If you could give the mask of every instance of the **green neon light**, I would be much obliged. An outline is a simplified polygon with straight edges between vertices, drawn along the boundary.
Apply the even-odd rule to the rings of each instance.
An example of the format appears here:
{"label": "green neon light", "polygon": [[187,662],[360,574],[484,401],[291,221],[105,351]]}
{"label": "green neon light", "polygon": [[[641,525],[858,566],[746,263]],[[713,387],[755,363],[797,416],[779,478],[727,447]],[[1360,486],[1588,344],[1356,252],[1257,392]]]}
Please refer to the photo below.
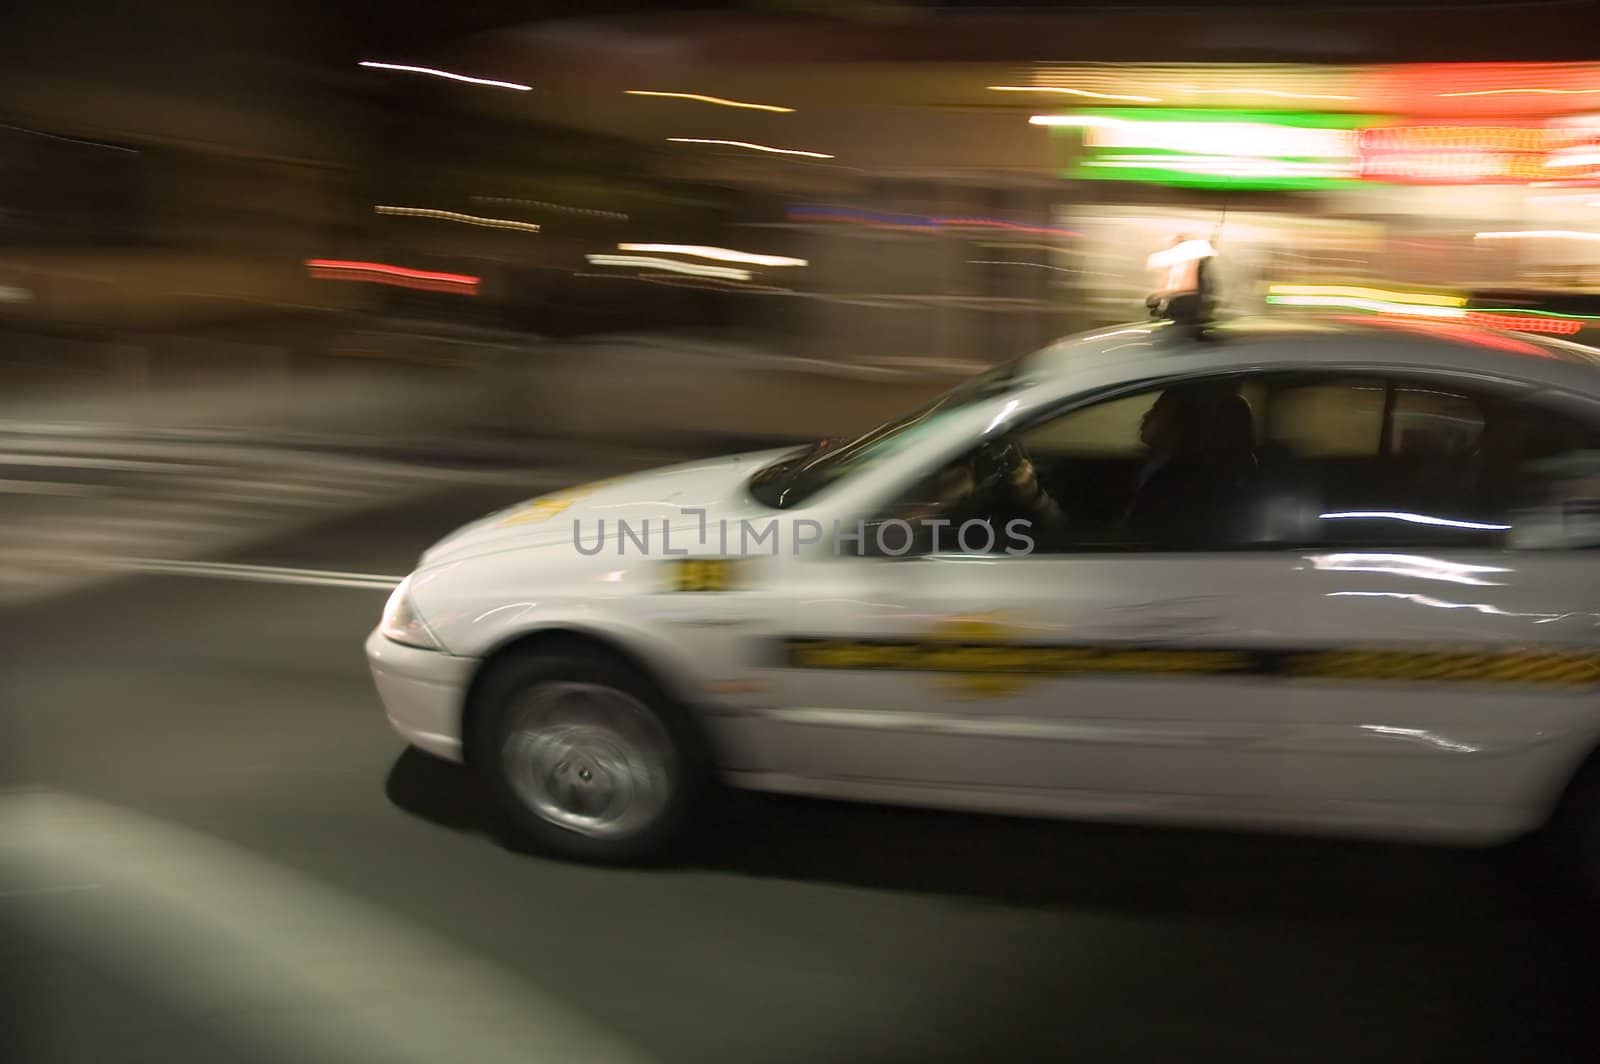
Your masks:
{"label": "green neon light", "polygon": [[1302,128],[1357,129],[1373,125],[1382,120],[1384,116],[1298,111],[1161,108],[1074,108],[1062,114],[1110,118],[1130,122],[1187,122],[1252,123]]}
{"label": "green neon light", "polygon": [[[1238,169],[1257,161],[1264,172],[1225,172],[1229,164],[1221,161],[1207,162],[1203,154],[1166,148],[1130,146],[1092,148],[1062,177],[1098,180],[1118,180],[1197,188],[1247,188],[1269,190],[1326,190],[1358,188],[1365,184],[1353,172],[1348,176],[1303,171],[1354,164],[1354,159],[1298,156],[1253,156],[1238,163]],[[1170,108],[1076,108],[1066,113],[1072,116],[1115,120],[1136,128],[1142,124],[1251,124],[1303,129],[1355,130],[1380,122],[1380,116],[1299,111],[1233,110]],[[1077,126],[1051,127],[1078,137],[1082,135]],[[1272,164],[1281,164],[1275,172]]]}

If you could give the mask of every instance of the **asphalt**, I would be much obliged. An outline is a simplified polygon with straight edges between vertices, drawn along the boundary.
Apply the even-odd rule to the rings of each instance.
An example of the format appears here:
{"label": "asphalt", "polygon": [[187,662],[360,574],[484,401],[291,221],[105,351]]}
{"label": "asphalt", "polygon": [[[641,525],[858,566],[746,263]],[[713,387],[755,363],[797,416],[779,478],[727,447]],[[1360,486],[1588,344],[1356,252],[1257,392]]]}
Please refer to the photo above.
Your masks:
{"label": "asphalt", "polygon": [[[0,711],[0,1059],[27,1061],[637,1060],[702,1061],[1511,1061],[1591,1059],[1600,1029],[1600,953],[1590,915],[1554,898],[1527,874],[1515,854],[1016,820],[729,794],[677,866],[648,870],[587,868],[512,850],[496,840],[480,788],[459,769],[409,750],[385,725],[360,648],[382,605],[382,591],[240,582],[192,576],[126,576],[0,614],[6,645]],[[527,493],[510,483],[451,490],[323,523],[232,557],[259,564],[403,574],[423,546],[456,524]]]}

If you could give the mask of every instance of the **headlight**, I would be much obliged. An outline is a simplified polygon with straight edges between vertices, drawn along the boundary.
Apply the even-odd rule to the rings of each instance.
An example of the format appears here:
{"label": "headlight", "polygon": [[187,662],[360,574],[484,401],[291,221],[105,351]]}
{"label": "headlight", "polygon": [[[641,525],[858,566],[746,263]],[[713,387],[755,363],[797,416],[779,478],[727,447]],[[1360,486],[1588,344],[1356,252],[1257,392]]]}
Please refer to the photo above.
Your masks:
{"label": "headlight", "polygon": [[406,645],[433,650],[442,649],[441,645],[429,630],[416,610],[410,598],[411,577],[407,576],[392,592],[386,604],[380,625],[380,632],[389,640]]}

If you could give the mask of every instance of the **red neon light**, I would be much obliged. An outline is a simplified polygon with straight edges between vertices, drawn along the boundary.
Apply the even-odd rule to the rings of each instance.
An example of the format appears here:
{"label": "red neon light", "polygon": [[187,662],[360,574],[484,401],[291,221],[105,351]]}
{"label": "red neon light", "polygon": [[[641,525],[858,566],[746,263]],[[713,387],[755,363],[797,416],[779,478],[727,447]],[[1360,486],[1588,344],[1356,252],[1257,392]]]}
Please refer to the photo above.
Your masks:
{"label": "red neon light", "polygon": [[1452,341],[1534,357],[1550,358],[1555,357],[1552,353],[1524,341],[1469,325],[1441,322],[1431,322],[1414,319],[1375,317],[1341,316],[1337,320],[1368,326],[1378,326],[1403,331],[1407,331],[1447,341]]}
{"label": "red neon light", "polygon": [[1361,177],[1381,180],[1446,181],[1523,183],[1549,176],[1545,165],[1558,138],[1540,126],[1427,125],[1378,127],[1361,130],[1358,139]]}
{"label": "red neon light", "polygon": [[1470,324],[1487,328],[1558,335],[1573,335],[1583,326],[1579,320],[1468,311],[1467,320]]}
{"label": "red neon light", "polygon": [[449,292],[476,296],[481,278],[470,275],[421,270],[374,262],[346,260],[310,259],[305,262],[313,278],[321,279],[376,283],[417,290]]}

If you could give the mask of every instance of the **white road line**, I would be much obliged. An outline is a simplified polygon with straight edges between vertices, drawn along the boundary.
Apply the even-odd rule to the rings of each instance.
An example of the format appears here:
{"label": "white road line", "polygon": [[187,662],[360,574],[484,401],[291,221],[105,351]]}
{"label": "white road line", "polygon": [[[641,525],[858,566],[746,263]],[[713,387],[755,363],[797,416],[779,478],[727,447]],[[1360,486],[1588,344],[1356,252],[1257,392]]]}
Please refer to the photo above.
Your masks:
{"label": "white road line", "polygon": [[203,464],[100,458],[86,456],[62,455],[26,454],[0,452],[0,466],[36,466],[129,471],[159,471],[166,472],[214,468]]}
{"label": "white road line", "polygon": [[401,576],[228,563],[134,558],[112,558],[105,561],[108,566],[132,571],[311,586],[326,586],[386,590],[400,583]]}

